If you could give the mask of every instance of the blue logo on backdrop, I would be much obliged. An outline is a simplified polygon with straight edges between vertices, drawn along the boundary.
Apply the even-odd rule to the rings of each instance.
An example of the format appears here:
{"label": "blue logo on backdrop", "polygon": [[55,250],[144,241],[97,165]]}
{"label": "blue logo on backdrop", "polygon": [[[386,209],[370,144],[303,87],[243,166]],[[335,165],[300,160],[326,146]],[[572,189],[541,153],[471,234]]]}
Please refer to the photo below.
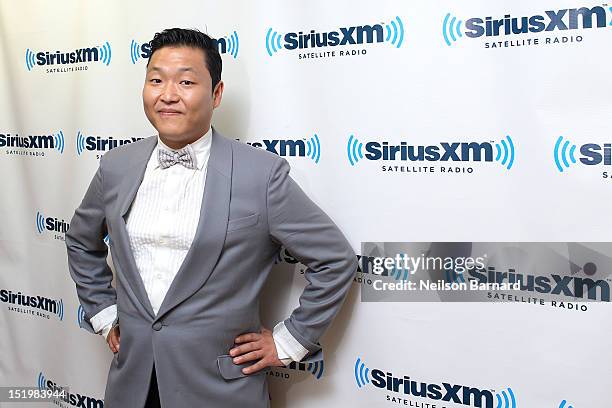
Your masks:
{"label": "blue logo on backdrop", "polygon": [[284,49],[289,51],[300,50],[299,59],[315,58],[366,54],[366,49],[356,50],[340,50],[337,55],[335,50],[331,51],[312,53],[307,50],[321,49],[332,47],[381,43],[387,43],[394,48],[400,48],[404,42],[404,24],[399,15],[387,22],[370,25],[365,25],[346,27],[340,27],[336,30],[325,32],[319,32],[313,29],[307,32],[288,32],[282,35],[271,27],[267,30],[265,38],[265,45],[268,56],[272,56]]}
{"label": "blue logo on backdrop", "polygon": [[83,308],[82,305],[79,304],[77,311],[77,324],[80,328],[82,323],[85,318],[85,313]]}
{"label": "blue logo on backdrop", "polygon": [[570,166],[570,162],[575,165],[577,162],[575,155],[576,145],[572,143],[568,140],[564,140],[563,136],[559,136],[555,144],[554,149],[554,160],[557,168],[560,172],[564,172],[564,169],[568,169]]}
{"label": "blue logo on backdrop", "polygon": [[132,39],[130,46],[130,57],[133,64],[137,63],[139,59],[143,58],[144,59],[148,59],[151,54],[151,47],[150,43],[146,42],[142,44],[140,44],[136,41]]}
{"label": "blue logo on backdrop", "polygon": [[461,30],[462,21],[448,13],[445,17],[443,23],[443,36],[445,41],[448,46],[452,45],[451,41],[454,42],[463,37],[462,28]]}
{"label": "blue logo on backdrop", "polygon": [[[553,153],[554,164],[557,170],[561,173],[567,172],[571,168],[575,166],[612,166],[612,143],[586,143],[579,146],[575,144],[569,139],[559,136],[554,144]],[[601,175],[603,179],[612,179],[612,172],[608,171],[602,171]]]}
{"label": "blue logo on backdrop", "polygon": [[[347,140],[346,153],[349,164],[353,167],[362,160],[380,161],[410,162],[424,164],[420,167],[392,166],[382,165],[382,171],[397,172],[433,172],[437,170],[429,163],[443,163],[454,162],[459,163],[496,162],[508,171],[513,167],[515,159],[515,145],[512,138],[508,135],[498,141],[480,142],[442,142],[431,145],[409,145],[405,140],[396,145],[389,142],[370,141],[362,142],[352,133]],[[455,172],[452,167],[440,167],[439,172]],[[474,169],[470,167],[458,172],[472,173]]]}
{"label": "blue logo on backdrop", "polygon": [[[60,321],[63,321],[64,313],[63,299],[53,299],[39,295],[26,295],[19,291],[16,293],[7,289],[0,289],[0,301],[9,305],[9,311],[10,311],[43,317],[49,319],[51,315],[55,315]],[[24,309],[21,307],[27,307],[31,309]]]}
{"label": "blue logo on backdrop", "polygon": [[[363,388],[369,385],[406,396],[420,397],[432,400],[455,403],[473,407],[492,408],[517,408],[516,396],[510,387],[494,394],[489,390],[444,382],[434,383],[418,382],[405,375],[397,377],[392,372],[375,369],[370,370],[358,356],[355,362],[353,374],[358,388]],[[408,401],[401,397],[393,397],[387,396],[387,401],[407,405]]]}
{"label": "blue logo on backdrop", "polygon": [[449,269],[447,269],[446,271],[445,269],[445,274],[447,282],[452,283],[466,283],[466,281],[463,273],[458,273],[453,270]]}
{"label": "blue logo on backdrop", "polygon": [[68,391],[68,387],[64,386],[60,386],[48,378],[41,372],[39,372],[36,381],[39,391],[49,390],[53,392],[52,398],[56,405],[63,406],[57,402],[63,402],[72,406],[87,408],[104,408],[104,400],[89,396],[76,393],[72,393]]}
{"label": "blue logo on backdrop", "polygon": [[9,133],[0,133],[0,148],[4,148],[7,155],[21,155],[43,157],[45,156],[46,151],[54,150],[63,155],[65,144],[65,139],[62,129],[55,133],[51,133],[46,135],[30,135],[22,137],[17,134],[13,135]]}
{"label": "blue logo on backdrop", "polygon": [[[495,19],[490,16],[482,18],[476,17],[467,19],[464,25],[463,20],[448,12],[444,17],[442,23],[442,36],[445,43],[450,46],[462,39],[471,39],[484,37],[489,40],[484,44],[485,48],[502,48],[522,46],[558,44],[580,42],[584,39],[581,34],[571,35],[576,30],[582,30],[596,28],[603,28],[612,26],[612,7],[595,6],[590,8],[586,7],[545,11],[540,14],[516,17],[507,12],[503,17]],[[524,34],[536,34],[545,33],[550,35],[543,37],[533,37],[527,38],[515,37],[510,40],[495,38],[507,36],[518,36]],[[558,36],[551,33],[559,33],[565,35]]]}
{"label": "blue logo on backdrop", "polygon": [[215,39],[220,54],[224,54],[226,53],[230,55],[235,59],[237,58],[239,49],[239,38],[237,33],[234,29],[234,31],[226,36],[221,38]]}
{"label": "blue logo on backdrop", "polygon": [[[226,54],[231,55],[235,60],[238,56],[240,44],[238,33],[235,30],[224,37],[214,39],[214,41],[220,54]],[[140,43],[132,38],[130,45],[130,59],[132,64],[136,64],[140,59],[148,59],[151,55],[151,46],[149,42]]]}
{"label": "blue logo on backdrop", "polygon": [[323,374],[324,370],[324,364],[323,360],[310,363],[305,363],[293,362],[289,364],[288,368],[295,370],[308,372],[314,376],[317,380],[321,378]]}
{"label": "blue logo on backdrop", "polygon": [[64,234],[69,230],[69,224],[63,219],[59,219],[55,217],[45,217],[42,212],[37,211],[35,219],[35,227],[37,232],[42,235],[43,233],[48,232],[52,233],[54,238],[55,239],[63,241],[65,240]]}
{"label": "blue logo on backdrop", "polygon": [[77,133],[76,142],[76,147],[77,155],[81,156],[85,151],[96,152],[98,153],[97,158],[101,157],[103,153],[122,145],[132,143],[144,139],[139,137],[124,138],[104,137],[92,135],[86,135],[79,130]]}
{"label": "blue logo on backdrop", "polygon": [[318,135],[316,134],[308,138],[298,139],[264,139],[260,141],[250,142],[245,142],[249,145],[254,147],[261,148],[283,157],[303,157],[311,159],[313,162],[318,164],[321,154],[321,144]]}
{"label": "blue logo on backdrop", "polygon": [[[102,45],[77,49],[70,51],[35,51],[28,48],[25,51],[25,65],[27,70],[31,71],[37,66],[45,66],[47,73],[56,72],[71,72],[89,69],[87,64],[98,62],[106,66],[110,65],[112,58],[112,50],[110,42],[106,41]],[[54,66],[62,66],[55,68],[49,68]]]}
{"label": "blue logo on backdrop", "polygon": [[[450,270],[445,270],[446,279],[448,283],[457,282],[475,281],[480,284],[495,283],[520,283],[519,291],[543,294],[548,294],[565,297],[569,300],[587,299],[595,301],[610,302],[610,283],[605,279],[591,279],[598,267],[593,263],[589,262],[581,266],[572,264],[572,268],[576,271],[583,271],[587,277],[573,276],[567,276],[564,272],[547,275],[533,275],[519,271],[515,268],[509,268],[505,271],[497,270],[495,266],[466,268],[464,272],[457,273]],[[495,300],[508,298],[494,293],[488,298]],[[551,301],[552,306],[562,302]]]}
{"label": "blue logo on backdrop", "polygon": [[271,377],[283,379],[290,379],[290,373],[285,371],[287,369],[291,370],[296,371],[306,372],[312,374],[316,380],[321,378],[324,372],[324,360],[309,363],[295,362],[291,362],[288,366],[284,367],[274,367],[266,374]]}
{"label": "blue logo on backdrop", "polygon": [[562,400],[561,404],[560,402],[559,408],[573,408],[573,406],[571,405],[565,405],[568,404],[566,400]]}

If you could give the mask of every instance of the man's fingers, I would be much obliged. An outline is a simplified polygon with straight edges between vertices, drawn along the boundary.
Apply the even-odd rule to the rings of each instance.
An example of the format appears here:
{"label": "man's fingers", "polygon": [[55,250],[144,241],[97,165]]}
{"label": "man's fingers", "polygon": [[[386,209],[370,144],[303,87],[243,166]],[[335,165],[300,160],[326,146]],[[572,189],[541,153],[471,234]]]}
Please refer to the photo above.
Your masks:
{"label": "man's fingers", "polygon": [[119,351],[120,347],[120,330],[119,326],[116,326],[114,334],[114,337],[117,351]]}
{"label": "man's fingers", "polygon": [[110,331],[108,335],[107,342],[112,352],[115,353],[119,351],[120,345],[120,340],[119,327],[115,325]]}
{"label": "man's fingers", "polygon": [[116,347],[113,340],[112,336],[113,335],[109,336],[109,340],[108,343],[110,348],[113,353],[117,352]]}
{"label": "man's fingers", "polygon": [[112,337],[113,344],[116,350],[119,351],[120,345],[120,340],[118,335],[116,334],[115,333]]}
{"label": "man's fingers", "polygon": [[114,353],[118,352],[117,351],[115,346],[112,340],[111,336],[109,336],[109,338],[107,342],[111,351]]}
{"label": "man's fingers", "polygon": [[230,354],[233,358],[234,357],[259,349],[260,347],[258,342],[252,341],[253,342],[246,343],[236,347],[230,350]]}
{"label": "man's fingers", "polygon": [[259,340],[261,338],[261,334],[257,333],[246,333],[236,337],[235,342],[236,344],[250,342]]}
{"label": "man's fingers", "polygon": [[262,350],[257,350],[250,352],[234,358],[233,361],[236,364],[241,364],[250,361],[257,360],[261,359],[264,355],[264,354]]}
{"label": "man's fingers", "polygon": [[267,362],[263,360],[265,360],[266,359],[261,359],[256,363],[248,367],[242,369],[243,374],[250,374],[255,373],[268,366]]}

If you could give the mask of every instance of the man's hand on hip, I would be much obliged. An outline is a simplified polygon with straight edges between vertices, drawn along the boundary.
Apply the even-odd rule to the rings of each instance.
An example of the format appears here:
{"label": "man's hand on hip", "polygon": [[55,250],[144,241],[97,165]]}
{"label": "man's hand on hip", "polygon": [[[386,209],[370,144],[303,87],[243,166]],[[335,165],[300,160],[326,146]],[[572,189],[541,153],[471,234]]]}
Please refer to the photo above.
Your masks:
{"label": "man's hand on hip", "polygon": [[248,367],[242,369],[243,374],[253,374],[269,366],[284,366],[284,364],[279,360],[272,332],[262,326],[261,333],[248,333],[238,336],[235,340],[236,346],[230,350],[230,356],[234,357],[232,361],[236,364],[240,364],[252,361],[258,360],[257,362]]}
{"label": "man's hand on hip", "polygon": [[113,353],[117,353],[119,351],[120,345],[120,331],[119,326],[118,324],[111,328],[107,336],[106,340],[109,346],[109,347]]}

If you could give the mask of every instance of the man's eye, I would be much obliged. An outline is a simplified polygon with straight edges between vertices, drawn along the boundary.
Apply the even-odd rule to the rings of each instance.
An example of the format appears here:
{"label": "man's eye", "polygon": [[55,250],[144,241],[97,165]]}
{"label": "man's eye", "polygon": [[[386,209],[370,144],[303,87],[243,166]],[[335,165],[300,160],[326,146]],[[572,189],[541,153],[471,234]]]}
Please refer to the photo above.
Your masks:
{"label": "man's eye", "polygon": [[161,83],[161,80],[156,78],[154,78],[149,81],[156,84]]}
{"label": "man's eye", "polygon": [[180,82],[186,85],[192,85],[193,83],[193,82],[188,80],[184,80]]}

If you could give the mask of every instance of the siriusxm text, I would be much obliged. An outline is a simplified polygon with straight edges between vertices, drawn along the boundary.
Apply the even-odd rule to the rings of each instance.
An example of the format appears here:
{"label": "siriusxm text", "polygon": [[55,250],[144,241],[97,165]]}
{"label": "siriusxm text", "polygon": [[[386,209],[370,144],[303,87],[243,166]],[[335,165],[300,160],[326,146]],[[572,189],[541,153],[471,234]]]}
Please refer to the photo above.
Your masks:
{"label": "siriusxm text", "polygon": [[306,155],[306,142],[303,140],[277,140],[265,139],[261,141],[251,142],[245,142],[249,145],[255,147],[264,149],[280,156],[298,156],[302,157]]}
{"label": "siriusxm text", "polygon": [[43,51],[36,53],[36,63],[41,66],[46,65],[69,64],[90,62],[95,61],[99,61],[99,49],[95,47],[76,49],[75,51],[64,52],[56,51],[55,52]]}
{"label": "siriusxm text", "polygon": [[384,372],[378,369],[371,370],[372,378],[372,384],[379,388],[398,393],[426,398],[470,406],[488,408],[493,408],[493,393],[488,390],[482,390],[478,388],[444,382],[440,383],[433,383],[419,382],[412,380],[408,376],[398,377],[394,376],[391,372]]}
{"label": "siriusxm text", "polygon": [[59,301],[42,296],[25,295],[20,292],[15,293],[10,290],[2,289],[0,292],[0,301],[6,303],[35,308],[56,314],[58,313],[58,302]]}
{"label": "siriusxm text", "polygon": [[476,142],[444,142],[434,145],[410,145],[406,142],[402,142],[398,144],[391,144],[388,142],[378,142],[372,141],[365,144],[365,158],[372,160],[390,160],[413,161],[485,161],[489,162],[494,160],[493,153],[493,145],[488,142],[484,142],[480,143]]}
{"label": "siriusxm text", "polygon": [[600,6],[596,6],[591,8],[586,7],[545,11],[544,13],[530,16],[514,17],[509,14],[505,14],[503,18],[495,19],[492,17],[481,18],[477,17],[466,20],[465,25],[466,30],[465,34],[469,37],[474,38],[485,36],[489,37],[503,35],[532,33],[586,29],[595,27],[599,28],[607,26],[606,10]]}
{"label": "siriusxm text", "polygon": [[46,380],[45,385],[46,389],[56,391],[64,396],[56,398],[66,403],[79,408],[104,408],[104,401],[96,398],[76,393],[71,393],[67,391],[50,380]]}
{"label": "siriusxm text", "polygon": [[51,149],[55,148],[55,140],[53,135],[30,135],[26,137],[22,137],[17,135],[12,136],[11,134],[0,134],[0,147],[9,147],[28,148]]}

